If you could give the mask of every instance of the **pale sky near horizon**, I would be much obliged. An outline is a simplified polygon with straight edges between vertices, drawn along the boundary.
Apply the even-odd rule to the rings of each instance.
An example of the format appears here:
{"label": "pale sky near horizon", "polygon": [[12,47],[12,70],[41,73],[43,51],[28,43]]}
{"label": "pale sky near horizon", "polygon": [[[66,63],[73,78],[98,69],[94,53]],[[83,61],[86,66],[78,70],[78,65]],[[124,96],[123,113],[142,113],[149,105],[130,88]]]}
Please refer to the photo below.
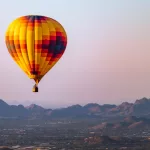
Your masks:
{"label": "pale sky near horizon", "polygon": [[[0,59],[0,66],[1,70],[0,75],[0,98],[4,100],[9,104],[19,104],[28,105],[32,103],[35,103],[44,107],[49,108],[62,107],[74,104],[79,104],[83,105],[90,102],[102,104],[106,103],[113,104],[119,104],[124,101],[133,102],[137,99],[144,97],[150,97],[150,0],[78,0],[74,1],[70,0],[21,0],[4,0],[1,4],[0,14],[1,12],[0,41],[1,52]],[[55,19],[62,24],[66,31],[68,36],[68,44],[64,55],[51,71],[43,78],[39,85],[39,93],[32,93],[32,89],[34,82],[28,78],[12,59],[7,50],[4,39],[6,29],[13,20],[23,15],[31,15],[31,14],[48,16]]]}

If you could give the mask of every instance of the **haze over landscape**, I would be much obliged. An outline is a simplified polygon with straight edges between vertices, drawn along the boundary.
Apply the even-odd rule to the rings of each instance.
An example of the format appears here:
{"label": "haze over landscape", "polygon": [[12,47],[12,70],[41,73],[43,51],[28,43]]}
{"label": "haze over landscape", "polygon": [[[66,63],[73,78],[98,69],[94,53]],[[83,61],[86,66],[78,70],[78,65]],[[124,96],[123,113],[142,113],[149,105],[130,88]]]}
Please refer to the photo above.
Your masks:
{"label": "haze over landscape", "polygon": [[[1,5],[0,11],[2,15],[1,19],[0,36],[1,55],[0,64],[1,71],[0,76],[0,98],[5,100],[9,104],[19,104],[28,105],[32,103],[35,103],[46,108],[52,108],[68,106],[75,104],[79,104],[83,105],[89,103],[89,102],[102,104],[106,103],[113,104],[120,104],[124,101],[132,102],[143,97],[150,97],[150,44],[150,1],[146,0],[141,1],[139,0],[123,0],[121,1],[117,0],[111,1],[101,0],[81,0],[71,1],[67,0],[59,1],[46,0],[44,1],[36,0],[28,1],[30,0],[23,1],[15,0],[11,4],[9,0],[5,0]],[[29,79],[15,63],[10,56],[5,45],[4,38],[5,32],[11,21],[20,16],[30,14],[38,14],[54,18],[64,26],[68,36],[68,43],[66,51],[60,60],[55,66],[42,80],[39,85],[39,93],[32,93],[31,90],[33,85],[33,81]]]}

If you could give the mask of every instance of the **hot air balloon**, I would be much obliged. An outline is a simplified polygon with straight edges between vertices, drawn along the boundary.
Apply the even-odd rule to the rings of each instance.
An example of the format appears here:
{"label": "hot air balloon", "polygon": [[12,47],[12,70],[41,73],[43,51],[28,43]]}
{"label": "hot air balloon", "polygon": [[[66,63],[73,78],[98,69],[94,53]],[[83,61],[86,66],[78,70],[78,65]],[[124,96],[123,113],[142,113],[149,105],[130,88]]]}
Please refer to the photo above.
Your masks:
{"label": "hot air balloon", "polygon": [[66,48],[67,44],[67,36],[65,31],[61,24],[55,20],[51,18],[45,16],[33,15],[26,15],[28,16],[23,16],[16,19],[10,24],[6,32],[5,38],[5,42],[8,50],[13,59],[26,74],[29,78],[34,80],[35,84],[32,91],[34,92],[38,92],[38,84],[47,72],[56,64],[63,54]]}

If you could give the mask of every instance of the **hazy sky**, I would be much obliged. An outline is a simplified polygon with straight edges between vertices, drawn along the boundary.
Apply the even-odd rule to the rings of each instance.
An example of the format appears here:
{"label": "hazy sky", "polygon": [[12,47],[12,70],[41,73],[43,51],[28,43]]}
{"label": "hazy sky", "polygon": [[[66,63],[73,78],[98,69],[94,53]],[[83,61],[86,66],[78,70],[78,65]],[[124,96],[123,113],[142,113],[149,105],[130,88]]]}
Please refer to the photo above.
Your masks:
{"label": "hazy sky", "polygon": [[[10,104],[22,104],[26,105],[34,103],[50,108],[66,106],[79,103],[79,104],[83,105],[89,102],[96,102],[100,104],[108,103],[115,104],[119,104],[124,101],[133,102],[137,99],[144,97],[150,97],[150,0],[68,0],[15,0],[3,0],[0,6],[0,12],[1,16],[0,25],[0,45],[1,49],[0,62],[0,66],[1,70],[0,75],[0,98],[1,98]],[[44,15],[55,19],[63,25],[68,35],[68,43],[67,48],[63,56],[55,66],[42,80],[39,85],[39,93],[33,93],[32,89],[34,82],[28,78],[12,59],[7,50],[4,39],[5,32],[9,24],[15,19],[23,15]]]}

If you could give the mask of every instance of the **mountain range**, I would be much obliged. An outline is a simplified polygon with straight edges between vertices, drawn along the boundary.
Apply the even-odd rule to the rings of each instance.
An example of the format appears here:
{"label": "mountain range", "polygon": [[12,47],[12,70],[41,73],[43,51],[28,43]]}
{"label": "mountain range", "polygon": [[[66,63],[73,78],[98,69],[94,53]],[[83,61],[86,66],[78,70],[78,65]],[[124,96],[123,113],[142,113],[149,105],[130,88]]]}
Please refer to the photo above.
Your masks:
{"label": "mountain range", "polygon": [[144,97],[144,98],[137,100],[133,103],[123,102],[122,104],[118,105],[114,105],[108,104],[100,105],[96,103],[90,103],[84,106],[78,105],[73,105],[65,108],[57,109],[46,109],[42,107],[35,104],[31,104],[30,106],[25,107],[22,105],[8,105],[5,101],[1,100],[0,101],[0,117],[27,117],[38,118],[42,117],[57,118],[79,117],[104,117],[121,116],[125,116],[148,117],[149,119],[150,115],[150,99]]}
{"label": "mountain range", "polygon": [[103,122],[90,128],[90,129],[94,130],[98,130],[98,129],[102,130],[106,129],[105,130],[111,129],[119,131],[117,130],[122,129],[120,130],[128,129],[132,129],[130,130],[141,128],[139,129],[143,128],[148,127],[150,128],[150,119],[142,118],[143,117],[128,116],[130,117],[125,117],[123,120],[114,122]]}

